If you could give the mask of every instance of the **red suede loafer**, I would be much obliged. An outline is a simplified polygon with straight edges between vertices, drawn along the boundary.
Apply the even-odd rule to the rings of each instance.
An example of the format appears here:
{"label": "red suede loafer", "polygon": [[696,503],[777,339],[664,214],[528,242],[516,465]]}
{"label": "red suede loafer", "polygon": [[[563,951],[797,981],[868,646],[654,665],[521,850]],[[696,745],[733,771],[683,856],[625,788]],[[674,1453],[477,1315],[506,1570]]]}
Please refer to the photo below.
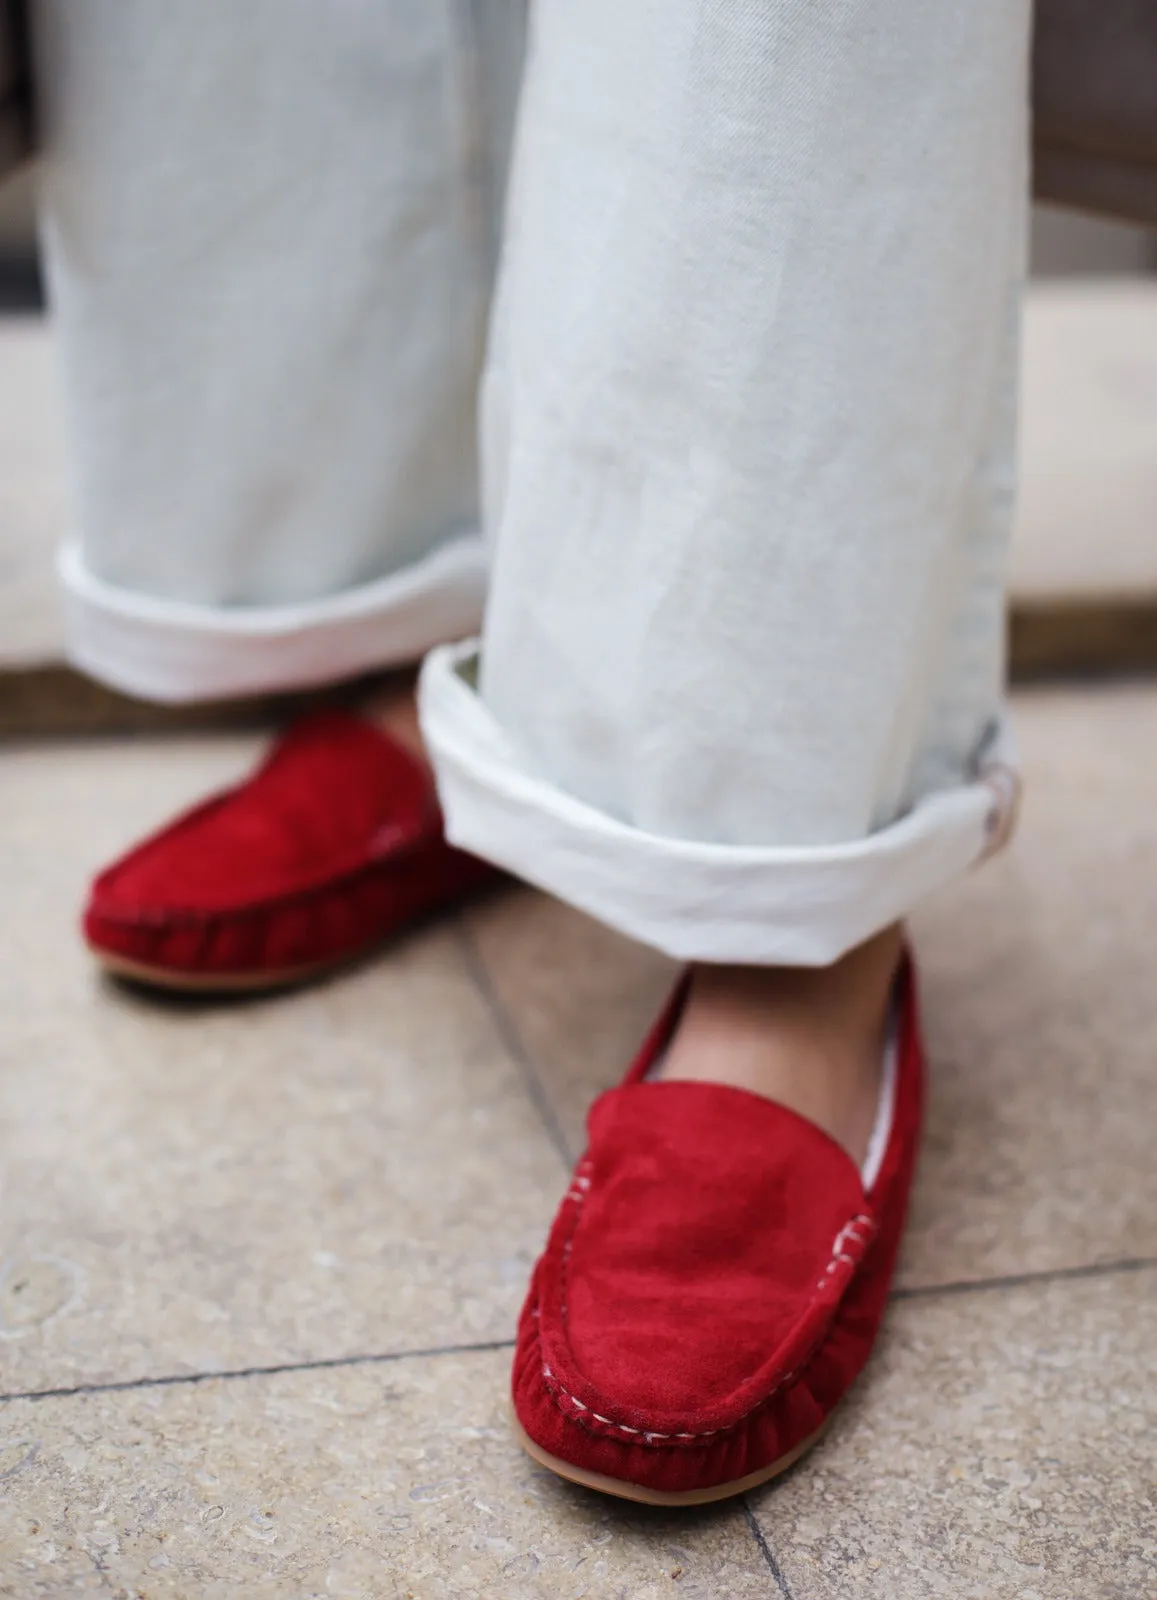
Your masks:
{"label": "red suede loafer", "polygon": [[207,800],[133,849],[96,878],[83,922],[85,939],[102,964],[121,975],[171,989],[222,991],[265,988],[296,983],[355,957],[432,911],[456,902],[498,875],[495,868],[447,845],[434,786],[427,769],[400,744],[371,724],[342,711],[323,711],[300,720],[278,741],[258,771],[242,784]]}
{"label": "red suede loafer", "polygon": [[905,1217],[921,1122],[923,1068],[914,980],[909,964],[898,982],[895,1026],[871,1148],[863,1176],[842,1148],[809,1120],[756,1094],[712,1083],[645,1081],[674,1032],[688,990],[685,979],[621,1087],[600,1097],[589,1116],[589,1141],[537,1266],[521,1320],[513,1374],[513,1401],[521,1442],[534,1459],[568,1479],[621,1497],[656,1504],[696,1504],[742,1492],[782,1472],[813,1443],[864,1364],[879,1332]]}

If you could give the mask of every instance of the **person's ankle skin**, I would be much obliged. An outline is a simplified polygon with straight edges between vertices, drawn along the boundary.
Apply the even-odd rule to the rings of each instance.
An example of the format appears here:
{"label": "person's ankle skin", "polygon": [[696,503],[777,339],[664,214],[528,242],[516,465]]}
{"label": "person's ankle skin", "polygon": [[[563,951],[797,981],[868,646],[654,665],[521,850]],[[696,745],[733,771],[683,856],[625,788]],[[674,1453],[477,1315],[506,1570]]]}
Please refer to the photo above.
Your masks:
{"label": "person's ankle skin", "polygon": [[416,685],[404,684],[385,688],[371,699],[365,709],[370,719],[390,734],[411,754],[429,768],[430,763],[419,721]]}
{"label": "person's ankle skin", "polygon": [[892,989],[903,951],[903,933],[898,925],[881,932],[828,968],[696,966],[687,1006],[658,1076],[667,1079],[710,1081],[751,1090],[801,1113],[833,1136],[859,1165],[864,1159],[877,1109]]}

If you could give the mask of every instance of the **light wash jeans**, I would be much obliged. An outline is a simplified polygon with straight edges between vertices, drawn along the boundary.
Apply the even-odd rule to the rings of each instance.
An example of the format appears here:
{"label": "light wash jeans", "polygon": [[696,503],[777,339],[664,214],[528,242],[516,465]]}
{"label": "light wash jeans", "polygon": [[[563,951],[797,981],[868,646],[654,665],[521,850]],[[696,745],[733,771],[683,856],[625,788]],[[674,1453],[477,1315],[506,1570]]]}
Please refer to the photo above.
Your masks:
{"label": "light wash jeans", "polygon": [[[755,962],[829,962],[985,853],[1009,825],[1011,757],[1003,719],[1003,575],[1013,496],[1018,322],[1025,225],[1028,0],[535,0],[504,229],[501,200],[523,48],[523,0],[124,0],[107,7],[36,0],[48,137],[43,189],[44,237],[64,367],[75,474],[75,530],[61,558],[74,660],[104,681],[153,699],[190,700],[317,683],[430,653],[422,674],[422,714],[453,839],[676,957]],[[475,407],[481,381],[482,493],[475,478]]]}

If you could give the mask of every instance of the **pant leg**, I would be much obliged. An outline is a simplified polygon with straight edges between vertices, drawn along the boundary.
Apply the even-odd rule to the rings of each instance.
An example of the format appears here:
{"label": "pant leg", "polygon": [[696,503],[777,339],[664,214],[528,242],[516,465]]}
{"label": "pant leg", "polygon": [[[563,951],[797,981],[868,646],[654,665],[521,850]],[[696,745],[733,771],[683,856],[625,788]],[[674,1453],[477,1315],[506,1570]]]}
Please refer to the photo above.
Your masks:
{"label": "pant leg", "polygon": [[113,685],[155,699],[186,700],[307,684],[410,658],[478,627],[487,568],[478,524],[475,407],[510,132],[520,67],[525,0],[156,0],[119,0],[111,6],[35,0],[34,22],[46,128],[41,214],[50,293],[62,356],[76,523],[61,562],[73,659]]}
{"label": "pant leg", "polygon": [[454,839],[676,957],[752,962],[827,963],[983,853],[1001,819],[986,769],[1007,758],[1002,714],[1004,561],[1012,504],[1018,316],[1026,204],[1027,0],[849,0],[837,7],[777,0],[539,0],[517,139],[507,241],[485,387],[486,510],[496,554],[481,646],[435,652],[423,675],[424,718]]}

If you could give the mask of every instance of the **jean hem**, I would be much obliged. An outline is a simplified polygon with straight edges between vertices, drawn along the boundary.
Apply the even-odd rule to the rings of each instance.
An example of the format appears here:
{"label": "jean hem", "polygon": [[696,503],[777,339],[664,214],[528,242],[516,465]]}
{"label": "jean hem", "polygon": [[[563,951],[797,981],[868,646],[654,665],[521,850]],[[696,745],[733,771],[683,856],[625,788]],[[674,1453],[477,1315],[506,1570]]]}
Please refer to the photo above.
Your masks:
{"label": "jean hem", "polygon": [[117,690],[152,701],[172,704],[224,699],[312,687],[419,660],[432,646],[470,634],[478,627],[485,598],[488,562],[484,541],[476,531],[456,535],[421,560],[378,580],[315,601],[273,606],[214,607],[158,597],[111,584],[90,572],[77,545],[65,545],[57,561],[64,596],[68,658],[80,669]]}
{"label": "jean hem", "polygon": [[[433,761],[450,841],[499,865],[629,936],[676,959],[749,964],[825,966],[873,934],[905,917],[922,898],[984,857],[999,821],[1000,796],[985,776],[924,796],[900,819],[861,839],[809,848],[722,844],[656,836],[609,815],[564,792],[531,770],[467,679],[477,641],[433,650],[423,668],[420,690],[422,724]],[[1002,739],[999,757],[1003,768],[1008,745]]]}

